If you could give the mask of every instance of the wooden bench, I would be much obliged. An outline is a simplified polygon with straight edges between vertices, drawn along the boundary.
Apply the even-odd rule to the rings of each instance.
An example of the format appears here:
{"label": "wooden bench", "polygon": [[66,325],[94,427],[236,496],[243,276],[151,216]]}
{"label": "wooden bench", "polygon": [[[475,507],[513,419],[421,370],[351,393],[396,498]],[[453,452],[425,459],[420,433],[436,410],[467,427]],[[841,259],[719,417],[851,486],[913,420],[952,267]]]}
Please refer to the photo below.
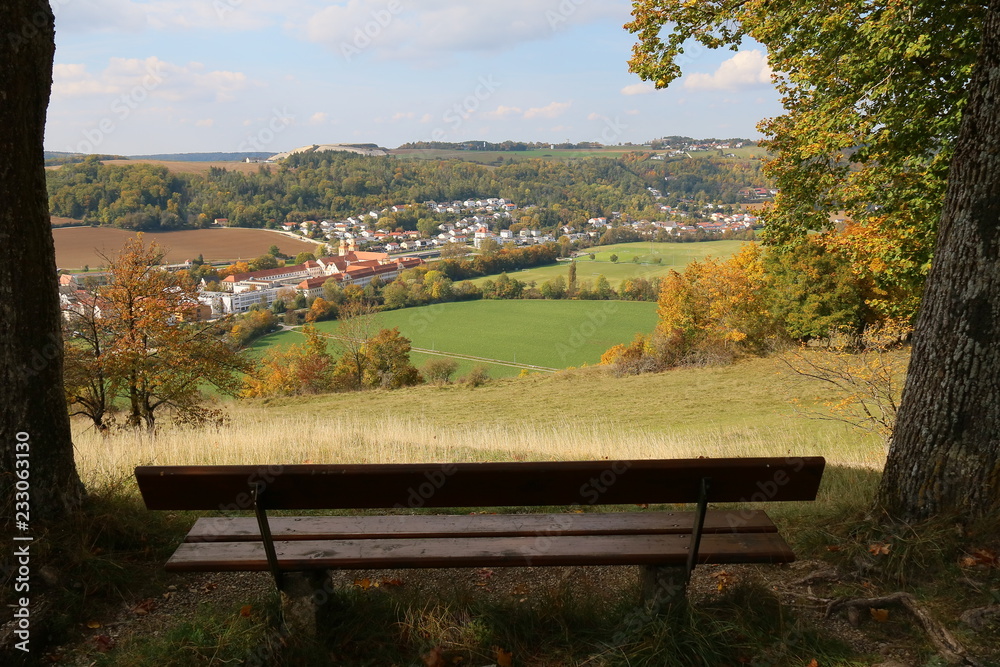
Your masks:
{"label": "wooden bench", "polygon": [[[655,605],[682,592],[694,565],[709,563],[782,563],[794,560],[794,555],[764,510],[709,510],[707,504],[814,500],[826,461],[819,457],[607,461],[255,466],[143,466],[134,471],[147,508],[155,510],[250,510],[255,517],[200,517],[166,565],[168,571],[270,571],[282,595],[286,613],[299,617],[295,624],[314,628],[314,611],[307,601],[320,579],[299,574],[337,569],[446,568],[453,567],[643,565],[643,596]],[[377,515],[267,517],[270,510],[365,510],[390,508],[394,511]],[[468,514],[471,508],[569,506],[569,512],[533,514]],[[694,511],[665,508],[634,511],[635,505],[695,503]],[[630,505],[632,511],[601,513],[580,510],[599,505]],[[424,508],[463,510],[463,515],[413,513]]]}

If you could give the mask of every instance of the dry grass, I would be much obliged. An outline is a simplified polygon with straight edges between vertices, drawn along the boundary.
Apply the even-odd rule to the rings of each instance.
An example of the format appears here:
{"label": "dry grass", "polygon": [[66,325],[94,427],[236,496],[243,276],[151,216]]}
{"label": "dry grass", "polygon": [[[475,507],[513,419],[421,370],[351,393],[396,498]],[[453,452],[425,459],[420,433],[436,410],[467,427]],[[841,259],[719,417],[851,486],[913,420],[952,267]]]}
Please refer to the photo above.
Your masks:
{"label": "dry grass", "polygon": [[834,465],[851,468],[880,469],[885,461],[881,446],[873,440],[806,437],[806,432],[794,426],[778,431],[722,429],[667,433],[638,429],[624,429],[618,424],[597,421],[583,426],[558,421],[548,426],[505,420],[489,423],[443,426],[409,417],[374,420],[365,416],[270,413],[257,404],[236,404],[230,407],[231,425],[222,428],[198,429],[165,427],[155,435],[123,431],[104,437],[78,422],[75,440],[78,467],[89,485],[129,474],[135,465],[229,464],[364,463],[457,461],[622,459],[762,456],[823,455]]}
{"label": "dry grass", "polygon": [[212,167],[216,167],[240,173],[257,173],[262,166],[271,169],[277,169],[276,165],[264,165],[260,163],[249,163],[237,161],[182,161],[147,159],[126,159],[122,160],[103,160],[102,164],[113,166],[126,166],[138,164],[148,164],[165,167],[172,173],[207,174]]}

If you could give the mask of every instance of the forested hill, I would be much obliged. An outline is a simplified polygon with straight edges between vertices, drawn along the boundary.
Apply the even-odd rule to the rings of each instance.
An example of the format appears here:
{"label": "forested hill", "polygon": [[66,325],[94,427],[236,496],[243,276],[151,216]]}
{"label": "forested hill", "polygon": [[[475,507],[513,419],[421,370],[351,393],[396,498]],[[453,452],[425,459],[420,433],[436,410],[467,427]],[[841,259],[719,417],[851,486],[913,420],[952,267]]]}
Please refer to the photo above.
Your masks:
{"label": "forested hill", "polygon": [[[592,157],[569,161],[533,159],[489,167],[458,160],[405,160],[394,157],[368,157],[338,152],[293,155],[277,165],[261,165],[257,172],[243,173],[214,167],[204,174],[175,173],[160,164],[104,165],[95,157],[47,172],[51,214],[130,229],[149,230],[207,226],[214,218],[228,218],[231,225],[246,227],[275,226],[281,222],[352,215],[388,205],[504,196],[522,208],[533,205],[540,208],[532,212],[542,226],[584,223],[589,217],[610,217],[613,210],[632,217],[653,219],[660,215],[657,206],[687,200],[718,203],[736,203],[740,188],[766,185],[758,160],[708,159],[653,160],[651,154],[635,153],[616,158]],[[649,188],[664,191],[659,201]]]}

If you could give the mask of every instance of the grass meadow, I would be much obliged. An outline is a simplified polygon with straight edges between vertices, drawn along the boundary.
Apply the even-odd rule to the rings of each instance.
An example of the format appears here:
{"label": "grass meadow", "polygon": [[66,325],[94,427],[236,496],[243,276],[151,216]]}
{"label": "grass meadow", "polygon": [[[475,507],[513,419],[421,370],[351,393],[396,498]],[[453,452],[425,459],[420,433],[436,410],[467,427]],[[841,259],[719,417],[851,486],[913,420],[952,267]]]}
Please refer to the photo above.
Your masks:
{"label": "grass meadow", "polygon": [[[353,463],[611,459],[692,457],[823,455],[829,462],[817,503],[774,503],[767,509],[797,550],[824,549],[809,540],[823,539],[822,522],[857,511],[870,501],[885,456],[882,444],[838,422],[810,419],[802,411],[820,407],[830,396],[793,378],[778,358],[749,360],[726,367],[688,368],[658,374],[617,378],[601,367],[499,380],[474,388],[458,384],[381,391],[222,403],[230,418],[228,425],[206,429],[165,425],[155,434],[121,431],[102,436],[78,421],[74,426],[77,465],[98,506],[81,534],[74,574],[92,591],[110,589],[113,603],[137,588],[139,599],[159,596],[170,582],[186,589],[195,575],[163,575],[162,563],[197,515],[189,512],[146,512],[140,505],[131,472],[135,465]],[[629,572],[586,573],[572,568],[573,590],[556,582],[560,574],[544,573],[553,583],[528,589],[520,577],[537,576],[522,570],[495,577],[514,577],[518,594],[508,600],[477,599],[475,585],[452,583],[425,590],[416,574],[402,571],[399,592],[370,589],[354,577],[384,575],[348,573],[319,644],[281,640],[285,657],[273,664],[460,664],[456,662],[427,662],[436,650],[470,665],[498,664],[568,666],[739,664],[742,656],[766,656],[773,665],[802,665],[803,654],[824,660],[819,664],[843,667],[864,664],[822,630],[797,623],[769,589],[737,586],[676,616],[637,616]],[[246,592],[243,598],[218,603],[205,594],[195,618],[164,618],[157,631],[118,636],[116,649],[102,654],[88,638],[77,651],[99,665],[236,663],[270,641],[278,599],[271,593]],[[147,555],[140,570],[133,551],[118,563],[110,546],[134,543]],[[80,612],[96,628],[106,612],[80,601]],[[789,638],[780,626],[786,622],[801,628]],[[513,663],[495,660],[510,652]]]}
{"label": "grass meadow", "polygon": [[[601,301],[479,300],[441,304],[383,312],[376,315],[379,328],[398,327],[401,333],[412,341],[413,347],[458,355],[559,369],[597,364],[604,351],[616,344],[631,341],[637,332],[650,333],[656,324],[656,304],[643,302]],[[508,377],[518,375],[523,367],[456,357],[459,364],[458,374],[463,374],[476,364],[485,365],[492,377]],[[286,331],[267,336],[256,342],[253,349],[262,354],[272,347],[302,342],[304,338],[298,332]],[[413,351],[410,358],[418,368],[434,355]],[[339,322],[333,321],[316,324],[320,331],[335,335]]]}
{"label": "grass meadow", "polygon": [[[626,243],[595,247],[577,257],[577,279],[581,282],[586,281],[595,282],[598,276],[603,274],[615,288],[626,279],[640,277],[649,278],[667,275],[672,270],[681,271],[691,260],[703,260],[707,255],[723,260],[736,253],[745,241],[722,240],[692,243],[670,243],[644,242]],[[540,284],[557,276],[568,277],[568,262],[560,262],[556,264],[532,268],[508,274],[527,284],[532,281]],[[478,284],[497,276],[488,276],[472,280]],[[611,261],[611,255],[618,255],[617,263]],[[589,253],[594,253],[595,259],[589,259]]]}

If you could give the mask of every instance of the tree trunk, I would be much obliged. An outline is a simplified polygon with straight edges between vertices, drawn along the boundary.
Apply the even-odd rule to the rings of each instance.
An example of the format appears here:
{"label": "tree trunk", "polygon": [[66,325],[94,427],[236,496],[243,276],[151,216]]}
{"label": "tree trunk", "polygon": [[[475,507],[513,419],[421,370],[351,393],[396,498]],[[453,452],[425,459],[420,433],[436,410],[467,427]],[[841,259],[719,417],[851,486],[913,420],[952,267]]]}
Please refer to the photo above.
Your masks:
{"label": "tree trunk", "polygon": [[971,84],[951,167],[936,249],[915,331],[912,357],[878,500],[891,518],[910,521],[948,513],[967,520],[1000,510],[1000,324],[1000,0],[990,0],[983,27],[981,51]]}
{"label": "tree trunk", "polygon": [[[53,16],[47,0],[13,0],[4,5],[4,30],[0,38],[0,239],[0,441],[0,510],[3,522],[13,519],[12,503],[18,471],[26,470],[20,461],[28,460],[27,485],[30,496],[30,522],[55,520],[79,505],[84,492],[76,471],[62,377],[63,352],[54,247],[51,231],[44,170],[43,141],[45,120],[52,79],[54,44]],[[15,459],[18,454],[29,453],[27,458]]]}

